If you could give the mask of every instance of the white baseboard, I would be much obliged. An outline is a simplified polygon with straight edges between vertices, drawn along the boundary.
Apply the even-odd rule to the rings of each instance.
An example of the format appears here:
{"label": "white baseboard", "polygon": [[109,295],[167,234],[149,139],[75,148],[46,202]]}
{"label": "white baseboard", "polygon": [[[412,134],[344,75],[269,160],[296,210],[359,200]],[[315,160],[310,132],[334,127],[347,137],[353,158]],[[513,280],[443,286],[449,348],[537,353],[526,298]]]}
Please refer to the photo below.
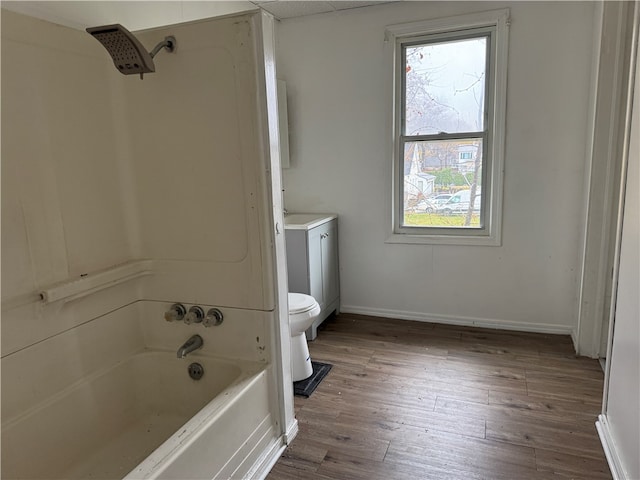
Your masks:
{"label": "white baseboard", "polygon": [[612,436],[607,418],[605,414],[600,414],[596,426],[611,473],[614,480],[625,480],[628,478],[620,460],[615,443]]}
{"label": "white baseboard", "polygon": [[371,308],[351,305],[343,305],[341,307],[341,313],[349,313],[416,321],[486,328],[520,331],[525,332],[572,335],[573,331],[571,326],[539,323],[519,322],[495,319],[436,314]]}

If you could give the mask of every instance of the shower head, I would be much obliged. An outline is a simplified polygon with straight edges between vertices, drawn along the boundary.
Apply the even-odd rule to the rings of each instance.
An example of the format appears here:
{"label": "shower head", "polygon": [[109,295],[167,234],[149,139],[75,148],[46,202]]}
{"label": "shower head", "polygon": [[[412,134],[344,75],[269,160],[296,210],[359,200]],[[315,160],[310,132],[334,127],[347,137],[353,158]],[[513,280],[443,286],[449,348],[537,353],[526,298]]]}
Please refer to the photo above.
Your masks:
{"label": "shower head", "polygon": [[105,47],[112,58],[115,66],[122,73],[126,75],[133,74],[139,74],[142,79],[144,73],[155,73],[155,66],[152,58],[163,48],[170,52],[174,51],[176,44],[175,38],[171,36],[167,37],[155,47],[149,54],[144,47],[134,35],[121,25],[117,24],[103,26],[87,28],[86,31],[93,36]]}

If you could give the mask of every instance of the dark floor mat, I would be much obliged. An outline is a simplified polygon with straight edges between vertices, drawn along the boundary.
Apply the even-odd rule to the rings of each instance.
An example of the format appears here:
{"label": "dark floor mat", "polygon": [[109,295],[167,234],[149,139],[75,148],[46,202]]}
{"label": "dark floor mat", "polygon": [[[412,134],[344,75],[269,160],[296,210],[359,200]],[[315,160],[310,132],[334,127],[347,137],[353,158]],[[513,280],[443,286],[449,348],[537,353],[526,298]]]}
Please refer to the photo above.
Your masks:
{"label": "dark floor mat", "polygon": [[333,366],[330,364],[312,361],[313,374],[306,379],[297,382],[293,382],[294,390],[294,395],[306,397],[309,397],[328,373]]}

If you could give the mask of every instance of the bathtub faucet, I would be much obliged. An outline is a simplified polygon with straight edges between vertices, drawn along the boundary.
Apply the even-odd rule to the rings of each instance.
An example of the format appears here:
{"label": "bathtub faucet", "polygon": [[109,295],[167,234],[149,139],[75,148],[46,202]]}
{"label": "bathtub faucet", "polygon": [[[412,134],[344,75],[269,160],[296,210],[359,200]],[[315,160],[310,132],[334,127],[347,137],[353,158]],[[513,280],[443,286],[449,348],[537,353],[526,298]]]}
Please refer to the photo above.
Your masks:
{"label": "bathtub faucet", "polygon": [[203,344],[203,338],[199,335],[192,335],[177,351],[177,358],[185,358],[186,355],[198,349],[202,348]]}

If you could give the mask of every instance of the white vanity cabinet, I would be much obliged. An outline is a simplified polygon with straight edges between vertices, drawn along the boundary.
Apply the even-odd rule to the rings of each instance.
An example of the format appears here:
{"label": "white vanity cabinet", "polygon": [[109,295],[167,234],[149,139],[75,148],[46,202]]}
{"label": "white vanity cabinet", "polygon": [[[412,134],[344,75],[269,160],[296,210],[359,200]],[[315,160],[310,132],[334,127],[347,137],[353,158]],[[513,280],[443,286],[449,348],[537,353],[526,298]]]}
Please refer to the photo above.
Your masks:
{"label": "white vanity cabinet", "polygon": [[320,305],[321,313],[306,333],[309,340],[315,339],[317,332],[317,327],[334,311],[339,312],[339,288],[337,220],[337,216],[329,214],[290,214],[285,217],[285,229],[289,291],[313,296]]}

